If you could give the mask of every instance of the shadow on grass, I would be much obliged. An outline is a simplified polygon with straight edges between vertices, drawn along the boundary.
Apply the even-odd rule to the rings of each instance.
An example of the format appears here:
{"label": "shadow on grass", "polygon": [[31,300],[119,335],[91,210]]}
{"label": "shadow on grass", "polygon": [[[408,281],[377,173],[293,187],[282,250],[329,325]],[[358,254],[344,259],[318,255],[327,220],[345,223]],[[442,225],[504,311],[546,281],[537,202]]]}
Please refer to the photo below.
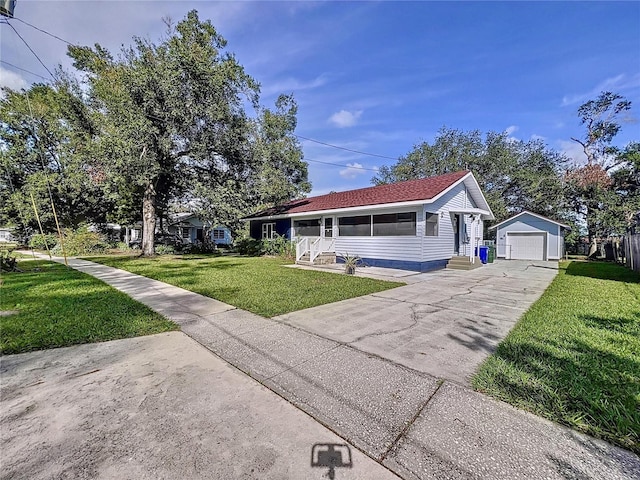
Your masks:
{"label": "shadow on grass", "polygon": [[632,317],[624,317],[606,318],[590,315],[580,315],[579,318],[588,327],[602,330],[606,332],[614,332],[627,335],[639,335],[640,315],[640,311],[635,311]]}
{"label": "shadow on grass", "polygon": [[[543,344],[530,341],[504,342],[499,345],[494,357],[499,362],[489,361],[482,366],[474,382],[476,388],[522,408],[612,442],[640,454],[640,400],[637,395],[640,384],[640,361],[637,357],[620,355],[575,338],[559,342],[547,339]],[[504,362],[506,368],[496,366]]]}
{"label": "shadow on grass", "polygon": [[607,262],[593,261],[572,261],[565,269],[567,275],[588,277],[597,279],[617,281],[628,283],[640,283],[640,273],[635,272],[617,264]]}

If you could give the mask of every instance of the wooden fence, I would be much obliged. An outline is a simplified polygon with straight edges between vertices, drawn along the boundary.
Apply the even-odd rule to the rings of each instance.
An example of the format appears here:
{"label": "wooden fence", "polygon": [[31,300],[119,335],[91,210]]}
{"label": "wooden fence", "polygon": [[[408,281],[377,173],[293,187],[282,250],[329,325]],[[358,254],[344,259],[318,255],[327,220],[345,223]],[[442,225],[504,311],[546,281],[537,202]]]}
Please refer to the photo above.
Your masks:
{"label": "wooden fence", "polygon": [[623,250],[624,254],[625,265],[629,268],[636,271],[640,272],[640,234],[628,234],[623,237],[623,243],[621,246]]}

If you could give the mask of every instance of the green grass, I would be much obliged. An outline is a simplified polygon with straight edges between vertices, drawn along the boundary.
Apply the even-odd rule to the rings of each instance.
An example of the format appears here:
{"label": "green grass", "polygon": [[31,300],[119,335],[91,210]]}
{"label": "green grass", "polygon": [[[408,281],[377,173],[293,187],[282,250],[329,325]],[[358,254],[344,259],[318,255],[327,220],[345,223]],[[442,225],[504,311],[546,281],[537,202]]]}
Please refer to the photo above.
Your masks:
{"label": "green grass", "polygon": [[640,453],[640,275],[616,264],[574,261],[561,263],[560,273],[537,302],[530,308],[493,354],[480,367],[473,380],[476,389],[521,408]]}
{"label": "green grass", "polygon": [[315,271],[287,268],[282,266],[291,262],[275,258],[192,255],[178,256],[160,256],[152,258],[116,257],[93,257],[89,260],[105,264],[168,283],[215,299],[262,316],[269,317],[372,293],[404,285],[401,283]]}
{"label": "green grass", "polygon": [[18,264],[23,273],[3,273],[0,289],[0,311],[16,310],[17,314],[0,317],[0,354],[7,354],[152,334],[178,329],[176,325],[148,308],[93,277],[48,261],[25,261]]}

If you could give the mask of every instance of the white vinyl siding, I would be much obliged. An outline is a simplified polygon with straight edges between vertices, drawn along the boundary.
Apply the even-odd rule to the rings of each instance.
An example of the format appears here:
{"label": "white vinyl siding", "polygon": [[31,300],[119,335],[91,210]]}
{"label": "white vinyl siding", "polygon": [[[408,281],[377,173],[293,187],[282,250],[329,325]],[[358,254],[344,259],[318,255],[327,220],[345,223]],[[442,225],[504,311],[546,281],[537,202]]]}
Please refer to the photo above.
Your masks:
{"label": "white vinyl siding", "polygon": [[[451,258],[454,254],[455,241],[454,236],[454,214],[449,212],[464,208],[476,208],[476,205],[466,191],[464,184],[459,184],[453,189],[441,197],[436,202],[424,205],[424,213],[437,213],[441,215],[438,221],[438,236],[428,236],[424,235],[425,222],[423,214],[422,231],[422,261],[438,260]],[[467,214],[464,217],[467,228],[467,232],[471,235],[471,216]],[[468,245],[460,244],[460,255],[468,255]],[[479,222],[478,232],[480,236],[480,243],[482,240],[483,222]]]}

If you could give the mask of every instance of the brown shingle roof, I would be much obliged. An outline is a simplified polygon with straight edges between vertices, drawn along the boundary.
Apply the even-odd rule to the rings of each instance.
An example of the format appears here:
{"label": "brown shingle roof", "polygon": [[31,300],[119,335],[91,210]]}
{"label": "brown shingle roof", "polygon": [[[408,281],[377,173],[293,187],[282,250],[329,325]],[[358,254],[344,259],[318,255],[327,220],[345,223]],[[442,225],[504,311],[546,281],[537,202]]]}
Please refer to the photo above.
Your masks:
{"label": "brown shingle roof", "polygon": [[438,176],[370,187],[296,200],[255,213],[246,218],[254,218],[281,215],[355,207],[432,199],[444,191],[459,180],[467,175],[470,171],[459,171]]}

